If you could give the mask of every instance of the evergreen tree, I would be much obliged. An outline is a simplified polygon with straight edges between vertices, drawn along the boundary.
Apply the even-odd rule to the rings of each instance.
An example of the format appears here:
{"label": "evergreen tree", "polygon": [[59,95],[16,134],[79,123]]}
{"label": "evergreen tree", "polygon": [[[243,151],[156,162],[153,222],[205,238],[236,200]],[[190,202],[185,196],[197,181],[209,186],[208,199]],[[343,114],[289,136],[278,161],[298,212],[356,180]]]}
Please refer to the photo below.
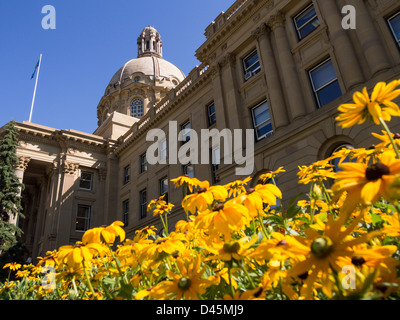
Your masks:
{"label": "evergreen tree", "polygon": [[6,125],[4,135],[2,139],[0,139],[0,251],[2,254],[17,243],[17,237],[21,235],[22,231],[17,225],[10,223],[10,218],[14,219],[19,216],[23,218],[22,211],[20,191],[23,186],[14,172],[14,168],[18,163],[18,159],[16,154],[16,150],[18,142],[17,135],[14,119]]}

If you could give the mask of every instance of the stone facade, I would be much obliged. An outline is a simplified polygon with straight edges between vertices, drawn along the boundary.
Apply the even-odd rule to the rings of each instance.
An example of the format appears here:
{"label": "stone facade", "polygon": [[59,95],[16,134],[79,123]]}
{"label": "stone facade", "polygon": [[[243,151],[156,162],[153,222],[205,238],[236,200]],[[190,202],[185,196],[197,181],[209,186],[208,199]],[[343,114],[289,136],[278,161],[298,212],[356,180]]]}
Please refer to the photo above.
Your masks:
{"label": "stone facade", "polygon": [[[170,121],[176,121],[179,128],[190,123],[190,128],[200,133],[201,129],[256,129],[255,156],[252,184],[256,183],[258,176],[268,170],[274,170],[283,165],[286,171],[277,181],[284,194],[284,202],[302,192],[307,192],[297,182],[298,165],[306,165],[328,156],[339,146],[369,147],[375,141],[369,133],[376,128],[369,124],[343,129],[335,124],[338,104],[351,101],[354,92],[366,87],[370,90],[379,81],[389,81],[400,78],[400,54],[399,45],[391,26],[400,9],[399,1],[351,0],[238,0],[225,12],[220,14],[205,30],[206,41],[196,50],[196,57],[202,62],[184,78],[162,58],[162,43],[156,30],[145,30],[138,39],[138,58],[150,59],[155,72],[146,72],[129,62],[114,76],[98,106],[99,128],[92,134],[68,130],[59,130],[25,122],[16,124],[20,134],[18,175],[27,187],[23,194],[26,219],[19,222],[25,231],[24,239],[33,257],[44,255],[46,251],[79,240],[86,228],[107,224],[117,220],[125,221],[128,237],[133,236],[134,231],[148,225],[159,225],[159,219],[141,212],[144,204],[168,191],[168,200],[176,205],[169,221],[171,226],[184,216],[180,204],[184,191],[175,188],[170,181],[164,190],[163,182],[183,175],[188,168],[181,164],[168,164],[145,165],[143,156],[152,142],[146,141],[146,136],[150,129],[159,128],[168,133]],[[210,164],[193,164],[191,173],[199,179],[223,183],[245,178],[235,174],[235,164],[224,164],[223,143],[220,147],[221,162],[217,167]],[[357,13],[357,29],[343,30],[341,8],[348,4],[354,5]],[[130,113],[139,109],[130,109],[135,98],[139,98],[143,105],[143,115]],[[391,124],[394,133],[400,130],[399,121],[395,119]],[[146,46],[146,38],[153,40]],[[159,71],[169,69],[166,75]],[[133,66],[125,73],[127,65]]]}

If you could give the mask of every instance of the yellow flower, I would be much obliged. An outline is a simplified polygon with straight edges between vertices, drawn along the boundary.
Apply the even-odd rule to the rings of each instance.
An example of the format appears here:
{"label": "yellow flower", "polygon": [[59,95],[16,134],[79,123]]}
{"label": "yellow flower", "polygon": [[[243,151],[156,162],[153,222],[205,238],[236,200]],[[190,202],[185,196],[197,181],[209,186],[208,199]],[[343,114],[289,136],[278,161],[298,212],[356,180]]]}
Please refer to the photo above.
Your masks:
{"label": "yellow flower", "polygon": [[171,180],[172,183],[173,181],[175,189],[176,188],[182,186],[187,187],[191,193],[194,189],[195,188],[201,185],[201,181],[195,178],[190,178],[189,176],[185,175]]}
{"label": "yellow flower", "polygon": [[104,247],[97,243],[90,243],[84,246],[82,242],[77,242],[75,246],[68,245],[60,247],[59,252],[57,258],[59,264],[65,264],[71,268],[78,268],[83,261],[90,262],[95,255],[99,254],[103,254],[105,251]]}
{"label": "yellow flower", "polygon": [[258,238],[251,238],[246,236],[238,240],[222,241],[218,240],[211,243],[211,247],[207,247],[208,251],[209,251],[215,255],[210,257],[205,260],[215,260],[220,259],[224,261],[231,261],[232,259],[237,260],[241,260],[250,253],[249,249],[256,241],[257,243]]}
{"label": "yellow flower", "polygon": [[369,233],[359,237],[349,239],[348,235],[352,233],[364,215],[364,210],[349,224],[347,228],[342,228],[347,218],[341,214],[336,221],[330,216],[328,216],[328,221],[322,234],[312,229],[306,229],[306,237],[297,236],[286,239],[290,244],[284,248],[299,258],[294,259],[292,268],[288,272],[288,276],[300,279],[305,279],[302,294],[306,299],[310,299],[312,294],[315,282],[320,278],[323,286],[330,281],[329,277],[332,272],[331,267],[337,272],[342,271],[338,261],[343,257],[349,257],[353,256],[353,252],[352,247],[366,242],[380,234],[378,231]]}
{"label": "yellow flower", "polygon": [[11,270],[16,271],[20,269],[22,267],[21,264],[15,263],[8,263],[4,265],[3,268],[4,269],[9,268]]}
{"label": "yellow flower", "polygon": [[245,291],[239,291],[241,290],[235,291],[233,298],[230,294],[225,294],[223,298],[225,300],[261,300],[265,299],[265,293],[263,287],[259,286],[257,288]]}
{"label": "yellow flower", "polygon": [[121,243],[125,238],[125,231],[120,227],[124,225],[121,221],[114,221],[110,226],[94,228],[86,231],[82,237],[82,241],[84,244],[93,243],[103,243],[110,244],[114,243],[117,236],[119,235]]}
{"label": "yellow flower", "polygon": [[328,159],[317,161],[308,166],[298,166],[299,170],[298,174],[299,178],[299,183],[306,184],[317,181],[322,181],[328,178],[335,178],[335,174],[333,171],[333,165],[329,163]]}
{"label": "yellow flower", "polygon": [[237,180],[227,184],[224,186],[228,191],[228,197],[235,196],[236,196],[241,193],[246,191],[244,186],[251,180],[251,177],[248,177],[243,180]]}
{"label": "yellow flower", "polygon": [[400,111],[398,106],[392,100],[400,95],[400,90],[395,90],[400,84],[398,79],[387,84],[383,82],[379,82],[375,87],[370,98],[365,86],[361,92],[355,92],[353,95],[353,104],[343,104],[338,107],[338,110],[342,113],[335,119],[340,122],[338,125],[344,128],[348,128],[356,124],[363,124],[367,119],[371,119],[376,124],[380,124],[380,118],[386,121],[390,121],[392,116],[400,116]]}
{"label": "yellow flower", "polygon": [[185,197],[182,202],[182,206],[185,210],[195,214],[197,210],[202,211],[208,208],[208,206],[212,205],[215,200],[220,202],[224,201],[228,196],[228,191],[222,186],[217,185],[209,187],[209,181],[204,181],[200,183],[200,187],[197,192],[192,194]]}
{"label": "yellow flower", "polygon": [[279,188],[272,184],[261,185],[259,184],[253,188],[249,188],[246,193],[243,193],[233,199],[234,202],[241,203],[249,210],[250,217],[256,217],[259,212],[263,212],[263,203],[270,205],[276,205],[276,198],[282,198],[282,194]]}
{"label": "yellow flower", "polygon": [[204,294],[207,288],[215,282],[208,279],[203,278],[206,267],[206,264],[201,269],[201,260],[198,256],[190,261],[186,260],[177,259],[176,264],[178,267],[178,272],[176,273],[170,270],[166,270],[167,276],[172,280],[161,281],[156,288],[157,295],[163,296],[170,299],[180,300],[181,298],[194,300],[198,300],[200,295]]}
{"label": "yellow flower", "polygon": [[265,182],[269,182],[267,181],[273,178],[277,175],[282,172],[286,172],[287,171],[282,168],[284,167],[279,167],[278,169],[274,171],[270,171],[264,174],[260,175],[259,180],[260,181]]}
{"label": "yellow flower", "polygon": [[359,203],[363,205],[370,205],[376,202],[381,197],[390,197],[389,191],[396,174],[400,174],[400,160],[396,159],[393,150],[388,150],[378,156],[378,162],[371,165],[368,165],[364,163],[342,163],[341,167],[342,171],[338,172],[336,176],[336,181],[332,187],[332,191],[339,196],[344,190],[348,192],[347,196],[342,207],[342,211],[349,215],[356,208]]}
{"label": "yellow flower", "polygon": [[156,205],[153,211],[153,216],[165,214],[170,213],[170,212],[174,206],[173,204],[169,203],[164,203],[166,204],[160,203]]}
{"label": "yellow flower", "polygon": [[206,231],[212,231],[222,233],[226,238],[230,238],[232,232],[237,232],[243,229],[250,219],[249,217],[248,210],[246,207],[231,200],[223,204],[216,204],[212,210],[207,210],[200,212],[198,216],[195,219],[195,226]]}

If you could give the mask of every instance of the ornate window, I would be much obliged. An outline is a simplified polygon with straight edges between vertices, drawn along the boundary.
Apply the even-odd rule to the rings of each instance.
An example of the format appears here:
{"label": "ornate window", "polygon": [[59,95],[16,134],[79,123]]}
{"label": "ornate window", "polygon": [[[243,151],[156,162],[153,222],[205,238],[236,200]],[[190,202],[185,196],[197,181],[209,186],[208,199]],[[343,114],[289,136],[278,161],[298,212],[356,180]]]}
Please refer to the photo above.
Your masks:
{"label": "ornate window", "polygon": [[130,116],[135,117],[141,117],[144,115],[143,100],[139,99],[133,99],[130,105]]}
{"label": "ornate window", "polygon": [[390,28],[395,39],[399,47],[400,47],[400,11],[394,15],[392,16],[387,20]]}
{"label": "ornate window", "polygon": [[342,95],[338,80],[332,61],[328,59],[318,65],[309,71],[309,75],[313,89],[316,100],[319,108],[325,105],[334,100]]}
{"label": "ornate window", "polygon": [[261,69],[259,60],[256,48],[242,60],[243,64],[244,73],[244,77],[245,81],[249,79],[251,77],[260,72]]}
{"label": "ornate window", "polygon": [[264,101],[251,109],[253,124],[255,131],[257,141],[261,140],[261,139],[270,135],[274,132],[273,131],[270,114],[267,101]]}
{"label": "ornate window", "polygon": [[76,225],[75,230],[78,231],[86,231],[89,229],[90,221],[91,210],[91,206],[78,204],[77,214],[76,219]]}
{"label": "ornate window", "polygon": [[146,189],[144,189],[139,193],[140,211],[140,219],[142,219],[146,217],[147,211],[147,194]]}
{"label": "ornate window", "polygon": [[79,188],[81,189],[88,190],[92,190],[93,182],[93,173],[89,172],[82,171],[80,177],[79,184]]}
{"label": "ornate window", "polygon": [[314,30],[320,25],[319,19],[318,18],[314,7],[313,4],[311,4],[308,6],[299,13],[294,17],[294,22],[298,36],[299,40],[303,39],[303,38],[309,34]]}

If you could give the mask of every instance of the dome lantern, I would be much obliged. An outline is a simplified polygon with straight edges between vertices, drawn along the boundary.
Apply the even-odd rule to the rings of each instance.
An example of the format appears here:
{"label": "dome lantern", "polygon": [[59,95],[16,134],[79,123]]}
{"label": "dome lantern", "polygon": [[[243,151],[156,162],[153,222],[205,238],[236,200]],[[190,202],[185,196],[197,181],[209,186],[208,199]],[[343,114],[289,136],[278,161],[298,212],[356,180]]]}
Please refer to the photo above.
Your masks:
{"label": "dome lantern", "polygon": [[162,41],[160,35],[154,27],[149,26],[144,28],[137,40],[138,50],[137,54],[138,58],[148,56],[156,56],[162,58]]}

